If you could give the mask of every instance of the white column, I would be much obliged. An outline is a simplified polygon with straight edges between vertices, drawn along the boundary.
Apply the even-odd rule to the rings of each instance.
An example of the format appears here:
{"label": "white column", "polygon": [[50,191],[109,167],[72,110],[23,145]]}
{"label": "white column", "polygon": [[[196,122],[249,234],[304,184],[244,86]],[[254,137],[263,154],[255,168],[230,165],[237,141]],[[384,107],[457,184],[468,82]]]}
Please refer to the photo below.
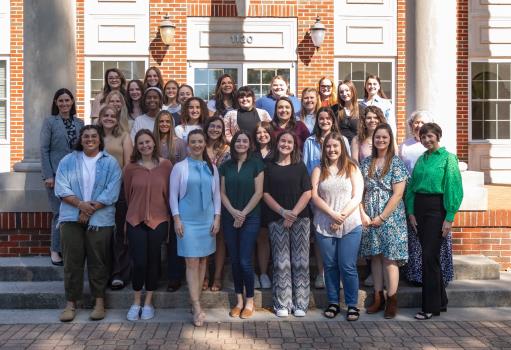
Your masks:
{"label": "white column", "polygon": [[442,144],[451,152],[456,153],[456,140],[457,136],[456,123],[456,82],[457,66],[456,35],[457,13],[455,0],[416,0],[415,6],[416,40],[416,78],[415,93],[417,109],[430,111],[435,117],[435,121],[442,127],[443,133]]}

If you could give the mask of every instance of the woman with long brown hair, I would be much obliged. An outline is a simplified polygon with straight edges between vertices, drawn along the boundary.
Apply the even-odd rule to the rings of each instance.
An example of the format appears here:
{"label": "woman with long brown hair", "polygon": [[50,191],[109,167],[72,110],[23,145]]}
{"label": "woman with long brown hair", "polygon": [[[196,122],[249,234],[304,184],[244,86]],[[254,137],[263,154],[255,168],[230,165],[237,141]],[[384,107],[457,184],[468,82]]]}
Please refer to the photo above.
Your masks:
{"label": "woman with long brown hair", "polygon": [[98,118],[100,109],[105,104],[105,100],[108,94],[112,91],[119,90],[125,97],[126,93],[126,80],[122,71],[116,68],[110,68],[105,71],[104,78],[104,85],[102,91],[98,94],[96,96],[92,104],[91,111],[91,122],[95,123],[96,119]]}
{"label": "woman with long brown hair", "polygon": [[236,104],[236,83],[231,75],[227,74],[223,74],[218,78],[215,89],[214,94],[207,104],[208,109],[210,117],[217,115],[223,118],[227,112],[233,110]]}
{"label": "woman with long brown hair", "polygon": [[357,164],[361,164],[362,161],[372,153],[372,147],[374,130],[381,124],[386,124],[386,121],[382,111],[377,106],[370,106],[365,109],[364,114],[360,122],[357,135],[352,139],[351,146],[351,154],[353,159]]}
{"label": "woman with long brown hair", "polygon": [[346,80],[339,84],[337,95],[337,101],[338,103],[332,106],[332,110],[337,118],[340,132],[347,138],[351,145],[352,140],[357,134],[359,126],[359,122],[364,113],[365,107],[358,102],[358,96],[356,88],[354,84],[351,80]]}
{"label": "woman with long brown hair", "polygon": [[333,131],[326,136],[321,154],[321,165],[312,171],[312,198],[314,205],[314,225],[316,233],[315,241],[319,246],[324,267],[325,283],[329,305],[324,312],[325,317],[334,318],[340,311],[339,301],[340,295],[340,281],[343,285],[345,302],[348,307],[347,314],[347,321],[355,321],[359,318],[358,299],[358,285],[357,257],[360,243],[362,228],[359,208],[364,188],[363,179],[359,169],[349,156],[345,144],[345,139],[340,133]]}
{"label": "woman with long brown hair", "polygon": [[[403,198],[408,172],[404,164],[396,154],[394,138],[391,127],[385,123],[378,126],[373,133],[371,155],[361,163],[360,168],[364,177],[365,189],[363,203],[360,207],[362,222],[364,227],[359,255],[362,257],[371,258],[371,267],[374,284],[374,293],[373,304],[366,309],[367,313],[376,313],[385,307],[384,318],[394,318],[397,312],[397,294],[399,279],[399,266],[405,265],[408,259],[407,228],[405,209]],[[387,293],[387,299],[386,304],[383,291],[385,281]]]}

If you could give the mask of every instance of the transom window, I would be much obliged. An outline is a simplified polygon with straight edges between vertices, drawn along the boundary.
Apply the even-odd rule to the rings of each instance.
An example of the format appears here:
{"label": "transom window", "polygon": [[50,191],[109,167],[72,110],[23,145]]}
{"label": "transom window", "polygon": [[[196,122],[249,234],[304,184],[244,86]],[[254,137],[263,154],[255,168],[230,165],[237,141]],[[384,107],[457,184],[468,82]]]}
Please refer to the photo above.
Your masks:
{"label": "transom window", "polygon": [[472,126],[472,139],[476,140],[491,139],[509,139],[511,127],[510,116],[511,94],[511,62],[501,62],[497,63],[483,62],[475,62],[471,64],[472,80],[472,102],[471,114]]}
{"label": "transom window", "polygon": [[392,62],[383,62],[345,61],[343,62],[339,62],[338,68],[339,76],[338,75],[339,81],[348,80],[352,80],[357,90],[358,97],[360,101],[364,99],[364,83],[367,76],[372,75],[378,75],[381,81],[381,88],[389,99],[393,99],[393,83]]}
{"label": "transom window", "polygon": [[90,61],[91,66],[90,93],[89,98],[94,99],[96,95],[102,91],[104,83],[104,74],[107,69],[112,68],[117,68],[122,71],[127,81],[134,79],[144,79],[145,71],[145,61]]}

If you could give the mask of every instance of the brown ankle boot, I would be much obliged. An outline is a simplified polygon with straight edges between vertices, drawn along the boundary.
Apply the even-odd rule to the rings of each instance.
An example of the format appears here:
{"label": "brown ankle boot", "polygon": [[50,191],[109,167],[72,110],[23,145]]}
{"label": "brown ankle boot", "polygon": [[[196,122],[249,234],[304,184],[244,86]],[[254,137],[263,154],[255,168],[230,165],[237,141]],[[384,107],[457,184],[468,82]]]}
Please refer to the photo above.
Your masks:
{"label": "brown ankle boot", "polygon": [[387,298],[387,302],[385,306],[384,317],[386,319],[391,319],[395,317],[397,313],[397,293],[393,294],[395,295],[389,296]]}
{"label": "brown ankle boot", "polygon": [[379,291],[377,292],[375,291],[373,295],[373,304],[366,308],[366,312],[369,314],[377,313],[378,311],[383,310],[385,304],[385,300],[383,291]]}

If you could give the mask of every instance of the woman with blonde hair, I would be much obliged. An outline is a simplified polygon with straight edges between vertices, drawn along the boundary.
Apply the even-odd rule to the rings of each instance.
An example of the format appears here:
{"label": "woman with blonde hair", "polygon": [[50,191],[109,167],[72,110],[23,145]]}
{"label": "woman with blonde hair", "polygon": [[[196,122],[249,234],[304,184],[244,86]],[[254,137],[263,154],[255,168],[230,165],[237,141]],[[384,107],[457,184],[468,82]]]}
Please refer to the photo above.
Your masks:
{"label": "woman with blonde hair", "polygon": [[295,96],[291,95],[288,82],[282,75],[278,75],[273,77],[269,85],[270,90],[267,95],[260,98],[256,101],[256,107],[265,110],[270,114],[271,118],[275,118],[275,106],[281,97],[287,97],[291,102],[293,106],[294,113],[294,117],[300,117],[301,106],[300,102]]}
{"label": "woman with blonde hair", "polygon": [[[121,189],[118,200],[116,204],[115,218],[116,226],[112,238],[112,269],[111,273],[110,286],[112,290],[122,289],[130,280],[131,269],[129,249],[125,241],[125,222],[127,210],[126,200],[124,194],[123,184],[121,184]],[[100,110],[98,121],[100,132],[104,140],[105,150],[116,159],[121,169],[130,162],[130,158],[133,150],[132,142],[128,132],[124,131],[120,125],[120,118],[119,113],[114,106],[107,105]]]}
{"label": "woman with blonde hair", "polygon": [[323,107],[329,107],[333,106],[337,104],[337,97],[335,93],[335,84],[333,80],[325,76],[319,80],[318,85],[319,92],[320,98],[320,105]]}
{"label": "woman with blonde hair", "polygon": [[316,122],[316,114],[321,107],[320,100],[320,96],[318,92],[315,88],[306,88],[302,91],[301,98],[301,104],[302,106],[299,119],[301,121],[307,126],[309,133],[313,132]]}
{"label": "woman with blonde hair", "polygon": [[109,106],[114,107],[119,115],[119,127],[125,132],[130,132],[132,126],[135,121],[129,115],[127,105],[123,94],[119,91],[111,91],[107,96],[105,100],[105,104]]}

